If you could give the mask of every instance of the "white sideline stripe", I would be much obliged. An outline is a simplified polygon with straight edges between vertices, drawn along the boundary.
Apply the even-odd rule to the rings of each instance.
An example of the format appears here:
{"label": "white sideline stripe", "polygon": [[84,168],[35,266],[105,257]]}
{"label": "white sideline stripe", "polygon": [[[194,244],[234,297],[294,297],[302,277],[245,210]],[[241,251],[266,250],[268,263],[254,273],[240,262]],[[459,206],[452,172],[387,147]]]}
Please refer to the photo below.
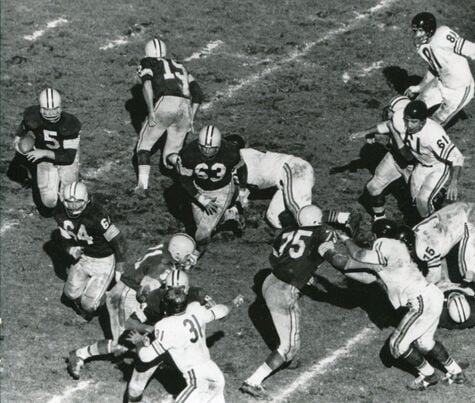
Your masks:
{"label": "white sideline stripe", "polygon": [[192,60],[195,59],[203,58],[208,55],[212,53],[215,49],[217,49],[222,46],[224,42],[220,40],[216,40],[207,44],[203,49],[199,51],[194,53],[188,57],[183,60],[183,61],[187,62]]}
{"label": "white sideline stripe", "polygon": [[341,358],[351,353],[351,349],[355,346],[367,340],[372,334],[376,332],[374,328],[366,327],[359,334],[348,340],[344,346],[336,350],[332,353],[315,364],[308,370],[301,374],[299,377],[283,390],[276,393],[276,397],[272,401],[277,403],[283,401],[294,392],[313,378],[318,375],[323,374]]}
{"label": "white sideline stripe", "polygon": [[7,221],[3,223],[0,229],[0,236],[3,236],[5,233],[7,231],[15,226],[19,225],[19,220],[7,220]]}
{"label": "white sideline stripe", "polygon": [[344,83],[346,83],[351,80],[351,76],[356,77],[364,77],[368,75],[374,70],[378,70],[383,66],[384,62],[385,61],[381,60],[376,62],[375,62],[368,66],[354,71],[350,73],[350,72],[345,71],[342,75],[342,79]]}
{"label": "white sideline stripe", "polygon": [[68,399],[69,398],[75,393],[81,390],[87,389],[92,383],[91,379],[87,381],[80,381],[77,385],[72,387],[66,388],[62,394],[63,395],[57,395],[53,396],[49,401],[48,399],[48,403],[61,403],[64,399]]}
{"label": "white sideline stripe", "polygon": [[123,36],[119,38],[111,41],[105,45],[100,47],[99,49],[102,50],[106,50],[117,47],[123,45],[127,44],[129,41],[127,37]]}
{"label": "white sideline stripe", "polygon": [[28,35],[24,36],[24,39],[31,41],[35,40],[43,35],[46,31],[56,27],[64,24],[68,22],[68,20],[62,17],[55,20],[48,22],[45,29],[35,31],[32,35]]}
{"label": "white sideline stripe", "polygon": [[226,91],[217,93],[215,99],[206,104],[201,105],[200,110],[206,110],[211,108],[217,100],[221,100],[224,98],[230,98],[238,91],[275,72],[291,62],[308,54],[316,45],[331,39],[340,34],[348,31],[354,28],[360,23],[374,13],[389,6],[397,0],[383,0],[377,4],[377,5],[362,13],[357,13],[356,17],[347,23],[341,28],[329,31],[326,34],[315,41],[305,44],[302,50],[296,50],[293,52],[286,58],[274,65],[265,69],[261,72],[250,76],[234,86],[230,86]]}

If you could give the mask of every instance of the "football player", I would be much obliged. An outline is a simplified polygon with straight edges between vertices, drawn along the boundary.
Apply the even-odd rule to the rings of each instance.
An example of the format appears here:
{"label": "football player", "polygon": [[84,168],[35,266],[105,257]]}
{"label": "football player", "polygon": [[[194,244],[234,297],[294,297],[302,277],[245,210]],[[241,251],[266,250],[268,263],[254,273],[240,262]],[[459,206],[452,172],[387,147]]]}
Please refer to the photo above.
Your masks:
{"label": "football player", "polygon": [[111,220],[110,216],[102,206],[90,200],[86,185],[82,182],[73,182],[65,186],[61,198],[61,202],[55,212],[54,217],[58,225],[65,250],[76,261],[69,269],[68,276],[63,290],[64,296],[70,300],[74,309],[84,317],[89,319],[101,304],[105,302],[105,293],[113,278],[115,272],[123,272],[125,263],[126,243],[125,237]]}
{"label": "football player", "polygon": [[443,126],[447,125],[451,119],[469,103],[474,95],[474,80],[467,59],[475,60],[475,44],[461,37],[453,30],[446,26],[437,27],[436,20],[433,14],[427,12],[423,12],[416,15],[412,20],[412,28],[414,43],[418,53],[427,63],[429,68],[419,85],[410,86],[404,94],[412,98],[417,94],[417,99],[426,103],[429,108],[438,104],[441,104],[432,116],[433,120]]}
{"label": "football player", "polygon": [[240,391],[260,399],[266,399],[271,398],[261,384],[269,375],[284,364],[292,361],[300,349],[300,310],[298,301],[301,295],[301,290],[313,276],[319,265],[327,259],[327,251],[334,249],[334,230],[322,223],[322,210],[314,205],[307,205],[300,209],[298,216],[298,225],[286,228],[275,239],[270,259],[272,272],[265,280],[262,286],[262,294],[269,310],[280,341],[278,348],[270,353],[263,363],[242,384]]}
{"label": "football player", "polygon": [[[46,88],[40,94],[38,100],[39,104],[26,108],[23,113],[23,118],[16,132],[14,143],[14,147],[17,152],[24,155],[29,162],[33,164],[36,174],[36,184],[42,204],[46,209],[45,214],[51,216],[58,201],[58,192],[61,193],[66,185],[78,180],[79,168],[79,150],[81,123],[75,116],[62,110],[62,101],[59,92],[52,88]],[[32,134],[34,135],[34,148],[26,153],[22,152],[20,145],[24,138]]]}
{"label": "football player", "polygon": [[408,162],[399,152],[392,139],[392,132],[388,130],[388,125],[395,112],[403,109],[410,101],[409,97],[401,96],[395,96],[390,101],[383,111],[383,121],[365,130],[354,132],[350,134],[350,140],[362,138],[366,138],[369,143],[374,142],[376,134],[384,135],[389,134],[388,151],[380,162],[376,168],[373,176],[365,186],[364,193],[367,194],[374,221],[386,217],[385,212],[385,192],[389,185],[398,179],[402,177],[407,185],[414,166]]}
{"label": "football player", "polygon": [[[434,385],[439,381],[439,377],[428,360],[437,362],[446,372],[444,379],[447,383],[464,384],[467,379],[461,367],[450,355],[442,343],[433,339],[435,334],[443,308],[444,294],[437,286],[428,282],[413,260],[407,247],[400,239],[399,227],[392,220],[382,219],[376,221],[373,225],[373,233],[376,238],[371,249],[360,248],[346,234],[338,234],[349,252],[349,257],[343,269],[344,274],[349,274],[354,279],[366,283],[381,281],[394,308],[407,307],[407,312],[398,326],[390,337],[389,344],[392,356],[397,359],[401,359],[418,370],[419,376],[414,380],[407,384],[409,390],[423,390]],[[362,269],[367,269],[368,273],[354,272]]]}
{"label": "football player", "polygon": [[[169,156],[168,163],[174,166],[179,175],[181,184],[192,199],[192,207],[193,217],[197,227],[195,237],[198,247],[201,251],[209,242],[213,233],[218,225],[222,222],[224,213],[236,199],[238,190],[233,179],[233,170],[242,163],[238,147],[233,143],[223,139],[221,133],[218,128],[211,124],[202,128],[197,139],[187,144],[179,154],[173,154]],[[239,219],[235,215],[236,221]]]}
{"label": "football player", "polygon": [[151,165],[151,150],[154,145],[166,131],[167,135],[166,142],[163,150],[162,159],[166,168],[172,168],[167,161],[168,155],[179,152],[182,148],[187,133],[193,130],[193,119],[203,99],[203,94],[199,85],[191,74],[190,75],[182,64],[168,57],[165,43],[161,40],[155,38],[146,43],[145,50],[145,57],[140,62],[138,69],[138,74],[143,84],[143,94],[148,110],[148,116],[141,129],[136,147],[138,170],[138,183],[133,192],[140,198],[148,197],[148,190]]}
{"label": "football player", "polygon": [[[312,203],[312,191],[315,181],[313,167],[306,161],[301,158],[288,154],[267,151],[262,152],[252,148],[246,148],[244,139],[238,135],[230,135],[225,138],[238,146],[243,164],[239,166],[236,174],[239,185],[239,201],[242,208],[246,208],[248,204],[248,198],[252,189],[257,189],[261,190],[273,188],[277,190],[273,196],[266,213],[266,219],[272,227],[278,229],[282,228],[281,216],[286,211],[290,211],[296,222],[298,212],[302,207]],[[323,221],[327,223],[335,223],[350,226],[355,225],[355,215],[351,216],[350,212],[331,210],[323,211]]]}
{"label": "football player", "polygon": [[[159,357],[168,352],[185,380],[186,386],[175,399],[176,402],[224,402],[224,391],[225,381],[224,376],[219,368],[211,358],[206,342],[206,324],[224,317],[228,315],[231,309],[228,305],[216,304],[210,307],[206,307],[195,301],[189,302],[185,290],[181,288],[172,288],[167,291],[163,299],[166,317],[155,324],[154,329],[154,341],[135,332],[128,339],[137,346],[138,356],[143,363],[150,363]],[[232,301],[233,306],[238,307],[244,300],[239,296]],[[129,387],[128,401],[141,401],[141,396],[131,396]]]}

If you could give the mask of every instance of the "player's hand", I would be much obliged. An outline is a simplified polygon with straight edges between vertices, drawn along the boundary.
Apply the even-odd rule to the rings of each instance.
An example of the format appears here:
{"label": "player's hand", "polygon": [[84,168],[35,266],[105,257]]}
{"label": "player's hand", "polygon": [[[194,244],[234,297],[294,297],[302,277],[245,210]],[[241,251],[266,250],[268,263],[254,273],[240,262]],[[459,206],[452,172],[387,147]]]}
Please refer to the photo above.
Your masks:
{"label": "player's hand", "polygon": [[244,303],[244,297],[240,294],[239,293],[232,301],[232,303],[236,308],[240,306]]}
{"label": "player's hand", "polygon": [[48,156],[48,151],[46,150],[33,150],[25,154],[26,158],[31,162],[35,162],[39,160]]}
{"label": "player's hand", "polygon": [[404,93],[404,95],[412,99],[414,97],[420,92],[420,90],[419,86],[415,85],[416,86],[412,86],[408,87]]}
{"label": "player's hand", "polygon": [[218,203],[217,205],[216,202],[216,198],[212,198],[214,199],[209,200],[207,204],[204,207],[204,209],[207,215],[212,215],[217,213],[219,209]]}
{"label": "player's hand", "polygon": [[458,191],[457,182],[455,181],[451,181],[449,184],[448,189],[447,187],[446,199],[450,201],[456,201],[458,197]]}
{"label": "player's hand", "polygon": [[367,134],[367,131],[356,131],[358,132],[354,132],[350,133],[349,138],[350,141],[353,141],[359,139],[365,138]]}
{"label": "player's hand", "polygon": [[130,331],[129,335],[127,336],[126,340],[130,342],[138,347],[147,345],[147,340],[149,344],[149,340],[148,337],[143,335],[136,331]]}
{"label": "player's hand", "polygon": [[249,200],[250,190],[247,188],[241,188],[239,191],[239,202],[240,202],[243,209],[245,209],[247,208],[249,204]]}
{"label": "player's hand", "polygon": [[149,115],[148,119],[148,123],[150,127],[154,127],[157,124],[156,119],[155,113],[153,110]]}
{"label": "player's hand", "polygon": [[68,253],[75,259],[77,260],[78,259],[82,256],[83,252],[83,247],[77,246],[73,246],[68,249]]}
{"label": "player's hand", "polygon": [[334,232],[338,240],[342,242],[346,242],[345,241],[350,239],[350,237],[342,231],[337,231],[339,230],[335,231]]}

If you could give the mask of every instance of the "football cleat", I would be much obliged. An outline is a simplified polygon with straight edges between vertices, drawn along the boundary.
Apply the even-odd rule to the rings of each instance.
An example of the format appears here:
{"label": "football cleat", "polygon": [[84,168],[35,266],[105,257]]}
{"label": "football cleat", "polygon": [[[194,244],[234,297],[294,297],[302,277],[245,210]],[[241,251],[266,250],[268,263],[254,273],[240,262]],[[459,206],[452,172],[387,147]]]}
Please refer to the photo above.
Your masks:
{"label": "football cleat", "polygon": [[459,384],[459,385],[468,383],[468,379],[463,371],[460,372],[455,374],[451,373],[446,373],[445,377],[441,381],[448,385],[455,384]]}
{"label": "football cleat", "polygon": [[166,56],[167,51],[165,43],[161,40],[155,38],[146,43],[145,52],[146,57],[159,58],[165,58]]}
{"label": "football cleat", "polygon": [[433,386],[438,383],[439,379],[438,375],[434,371],[434,374],[427,376],[420,375],[420,376],[412,381],[406,385],[409,390],[418,391],[423,391],[430,387],[431,386]]}
{"label": "football cleat", "polygon": [[136,196],[139,200],[143,200],[149,197],[149,194],[148,189],[144,189],[141,185],[137,185],[135,188],[134,187],[130,193]]}
{"label": "football cleat", "polygon": [[64,187],[62,195],[62,202],[69,217],[73,217],[72,218],[80,216],[85,209],[89,203],[89,199],[88,192],[86,185],[82,182],[72,182]]}
{"label": "football cleat", "polygon": [[80,377],[80,371],[81,369],[84,365],[84,361],[79,357],[77,355],[75,350],[69,352],[67,367],[68,372],[73,379],[78,380]]}
{"label": "football cleat", "polygon": [[262,385],[253,385],[247,382],[244,382],[239,389],[242,393],[250,395],[257,399],[264,400],[270,400],[272,399],[270,395],[266,392]]}
{"label": "football cleat", "polygon": [[58,91],[57,91],[52,88],[45,88],[40,94],[38,99],[39,103],[41,116],[46,120],[53,122],[58,122],[61,116],[62,109],[61,104],[61,97]]}
{"label": "football cleat", "polygon": [[354,212],[352,213],[351,213],[349,218],[347,222],[345,224],[345,228],[348,233],[350,237],[355,237],[360,228],[362,217],[361,213],[359,212]]}
{"label": "football cleat", "polygon": [[202,155],[206,158],[211,158],[215,156],[218,152],[221,146],[222,140],[222,136],[220,131],[214,125],[209,125],[202,128],[198,136],[198,146]]}

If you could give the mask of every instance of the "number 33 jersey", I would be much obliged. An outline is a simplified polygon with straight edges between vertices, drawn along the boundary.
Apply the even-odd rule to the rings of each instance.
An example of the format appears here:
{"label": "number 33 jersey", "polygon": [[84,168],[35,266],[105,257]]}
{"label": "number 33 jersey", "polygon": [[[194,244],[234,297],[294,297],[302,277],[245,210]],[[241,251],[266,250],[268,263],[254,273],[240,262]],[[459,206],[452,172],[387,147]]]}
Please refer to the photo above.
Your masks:
{"label": "number 33 jersey", "polygon": [[102,258],[112,255],[114,251],[109,243],[111,239],[118,235],[120,231],[111,221],[109,214],[99,205],[91,201],[79,217],[73,218],[67,215],[62,203],[59,204],[54,217],[59,227],[62,238],[65,239],[68,246],[78,246],[83,247],[83,253],[88,256],[96,258]]}
{"label": "number 33 jersey", "polygon": [[223,140],[220,148],[217,154],[213,157],[209,159],[205,158],[201,153],[198,146],[198,141],[196,140],[186,145],[180,153],[182,164],[181,174],[193,178],[195,185],[204,190],[208,191],[222,188],[231,182],[232,174],[232,170],[241,160],[239,149],[232,143]]}
{"label": "number 33 jersey", "polygon": [[274,242],[273,249],[269,259],[273,269],[273,273],[279,280],[292,285],[299,289],[303,288],[318,267],[324,260],[322,256],[318,253],[318,249],[321,244],[325,242],[332,242],[334,237],[334,232],[329,226],[323,225],[310,227],[289,228],[280,233]]}

